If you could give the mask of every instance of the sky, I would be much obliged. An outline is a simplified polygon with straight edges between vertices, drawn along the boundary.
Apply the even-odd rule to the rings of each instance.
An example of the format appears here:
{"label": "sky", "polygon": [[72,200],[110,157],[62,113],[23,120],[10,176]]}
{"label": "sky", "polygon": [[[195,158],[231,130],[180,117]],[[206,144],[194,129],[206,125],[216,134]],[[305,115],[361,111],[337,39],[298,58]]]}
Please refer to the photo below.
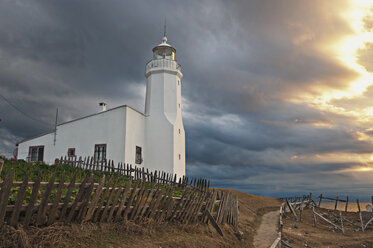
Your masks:
{"label": "sky", "polygon": [[145,100],[145,65],[152,57],[151,49],[162,41],[164,21],[166,17],[168,43],[176,48],[176,58],[182,67],[182,105],[186,142],[187,176],[209,178],[213,186],[238,189],[244,192],[270,196],[285,196],[309,192],[366,197],[373,195],[373,63],[373,0],[317,0],[309,1],[287,0],[241,0],[161,1],[91,0],[80,1],[34,0],[0,0],[0,154],[11,156],[16,142],[52,130],[57,107],[59,111],[59,123],[98,112],[98,102],[105,101],[109,108],[127,104],[143,112]]}

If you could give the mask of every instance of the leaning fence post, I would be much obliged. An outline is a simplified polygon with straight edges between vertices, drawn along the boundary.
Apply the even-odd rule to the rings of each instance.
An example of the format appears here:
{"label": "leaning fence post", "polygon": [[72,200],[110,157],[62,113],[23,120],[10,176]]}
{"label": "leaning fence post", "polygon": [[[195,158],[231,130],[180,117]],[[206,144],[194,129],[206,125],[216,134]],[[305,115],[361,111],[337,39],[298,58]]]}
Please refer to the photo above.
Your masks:
{"label": "leaning fence post", "polygon": [[333,210],[337,210],[338,200],[338,195],[335,200],[335,209]]}
{"label": "leaning fence post", "polygon": [[347,195],[346,200],[345,212],[347,212],[348,208],[349,197]]}
{"label": "leaning fence post", "polygon": [[11,168],[5,178],[0,192],[0,227],[5,222],[6,210],[8,203],[9,195],[10,197],[11,188],[13,181],[13,168]]}
{"label": "leaning fence post", "polygon": [[304,205],[303,207],[304,203],[304,202],[306,198],[307,197],[303,196],[302,201],[299,208],[300,210],[300,217],[299,215],[300,221],[302,221],[302,217],[303,209]]}
{"label": "leaning fence post", "polygon": [[294,216],[296,220],[297,222],[298,220],[298,218],[295,212],[295,211],[292,206],[287,199],[286,202],[288,206],[290,211]]}
{"label": "leaning fence post", "polygon": [[319,198],[319,202],[318,207],[320,207],[322,199],[322,194],[320,194]]}
{"label": "leaning fence post", "polygon": [[356,200],[358,208],[359,216],[360,221],[362,230],[364,232],[365,229],[364,228],[363,222],[362,215],[360,207],[359,200],[358,199]]}
{"label": "leaning fence post", "polygon": [[4,160],[0,160],[0,182],[1,180],[1,173],[3,168],[4,162]]}
{"label": "leaning fence post", "polygon": [[314,206],[312,206],[312,210],[314,221],[314,225],[316,228],[317,224],[317,219],[315,213]]}

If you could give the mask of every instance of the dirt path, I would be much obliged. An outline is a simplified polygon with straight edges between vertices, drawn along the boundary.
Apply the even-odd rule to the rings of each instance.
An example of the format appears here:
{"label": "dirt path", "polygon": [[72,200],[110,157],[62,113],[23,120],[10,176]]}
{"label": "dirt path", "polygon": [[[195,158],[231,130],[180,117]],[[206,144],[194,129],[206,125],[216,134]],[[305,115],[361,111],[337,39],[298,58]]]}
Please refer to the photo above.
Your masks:
{"label": "dirt path", "polygon": [[262,221],[256,234],[254,237],[254,247],[257,248],[267,248],[271,246],[274,241],[277,237],[278,233],[277,231],[278,225],[278,211],[274,211],[267,213],[262,217]]}

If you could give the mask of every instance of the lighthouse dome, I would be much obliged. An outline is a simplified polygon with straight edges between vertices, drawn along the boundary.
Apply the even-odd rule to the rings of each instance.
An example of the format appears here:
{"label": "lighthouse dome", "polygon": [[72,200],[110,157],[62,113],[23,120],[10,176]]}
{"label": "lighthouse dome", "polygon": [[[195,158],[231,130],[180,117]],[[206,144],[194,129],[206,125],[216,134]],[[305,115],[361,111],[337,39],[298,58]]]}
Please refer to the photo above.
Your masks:
{"label": "lighthouse dome", "polygon": [[167,44],[167,38],[165,35],[162,40],[162,43],[157,46],[153,48],[153,59],[162,59],[175,60],[175,57],[176,49],[171,46],[172,45]]}

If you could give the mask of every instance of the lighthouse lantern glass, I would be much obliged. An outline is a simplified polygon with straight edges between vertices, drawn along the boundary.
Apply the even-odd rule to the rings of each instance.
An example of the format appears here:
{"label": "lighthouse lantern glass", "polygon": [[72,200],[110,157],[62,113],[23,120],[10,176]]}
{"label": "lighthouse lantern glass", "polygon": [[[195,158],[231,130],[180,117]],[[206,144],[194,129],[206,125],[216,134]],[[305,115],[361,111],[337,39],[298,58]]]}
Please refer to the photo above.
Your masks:
{"label": "lighthouse lantern glass", "polygon": [[170,47],[158,47],[154,50],[153,57],[155,59],[165,59],[174,60],[175,56],[175,54],[172,48]]}

